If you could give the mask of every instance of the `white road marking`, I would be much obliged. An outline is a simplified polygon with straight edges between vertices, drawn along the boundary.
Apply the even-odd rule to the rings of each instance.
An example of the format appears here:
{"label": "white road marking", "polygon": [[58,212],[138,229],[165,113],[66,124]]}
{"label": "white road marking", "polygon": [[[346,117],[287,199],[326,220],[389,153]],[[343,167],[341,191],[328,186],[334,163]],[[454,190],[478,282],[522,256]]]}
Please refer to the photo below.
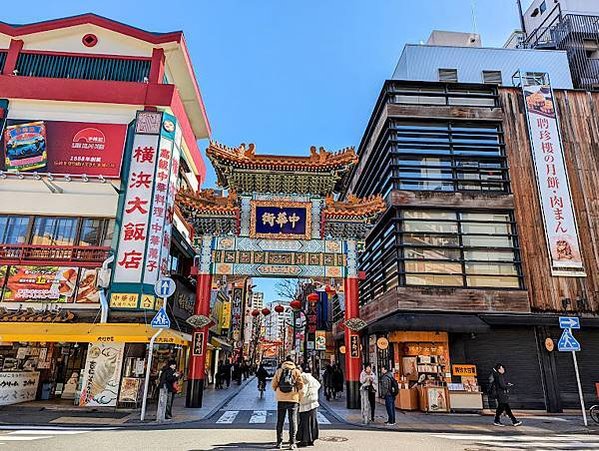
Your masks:
{"label": "white road marking", "polygon": [[26,429],[24,430],[19,430],[10,432],[6,435],[46,435],[50,433],[53,435],[69,435],[80,434],[89,432],[89,430],[41,430]]}
{"label": "white road marking", "polygon": [[1,437],[0,440],[5,441],[30,441],[44,439],[52,438],[52,436],[35,436],[31,437],[23,436],[10,436],[6,435]]}
{"label": "white road marking", "polygon": [[267,411],[263,410],[255,410],[249,420],[250,425],[251,424],[257,424],[266,423],[267,415]]}
{"label": "white road marking", "polygon": [[317,420],[319,424],[331,424],[331,423],[319,410],[317,413]]}
{"label": "white road marking", "polygon": [[449,433],[445,434],[433,434],[434,437],[452,440],[476,443],[478,445],[484,445],[486,449],[503,449],[513,447],[519,449],[529,449],[534,450],[543,448],[547,449],[574,450],[582,449],[583,450],[599,448],[599,439],[590,435],[572,434],[550,435],[543,436],[535,435],[508,435],[499,433],[495,435],[485,434],[456,434]]}
{"label": "white road marking", "polygon": [[239,411],[238,410],[235,410],[231,411],[227,411],[218,419],[216,423],[219,424],[232,424],[235,419],[239,413]]}

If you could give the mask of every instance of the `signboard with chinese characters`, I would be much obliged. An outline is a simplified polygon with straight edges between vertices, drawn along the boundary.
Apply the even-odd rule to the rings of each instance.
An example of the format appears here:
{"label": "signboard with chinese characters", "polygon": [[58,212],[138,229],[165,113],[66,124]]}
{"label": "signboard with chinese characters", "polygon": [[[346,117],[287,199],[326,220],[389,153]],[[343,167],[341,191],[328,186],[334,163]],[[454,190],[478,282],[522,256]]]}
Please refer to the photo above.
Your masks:
{"label": "signboard with chinese characters", "polygon": [[476,367],[475,365],[467,364],[453,364],[452,367],[452,375],[457,376],[462,376],[466,377],[473,376],[477,376],[477,372]]}
{"label": "signboard with chinese characters", "polygon": [[193,335],[192,346],[192,355],[195,356],[199,356],[203,355],[204,351],[204,340],[205,336],[204,332],[200,331],[196,332],[195,331]]}
{"label": "signboard with chinese characters", "polygon": [[310,239],[311,231],[311,204],[306,202],[280,201],[281,202],[255,200],[251,202],[251,220],[250,237],[255,238],[282,239]]}
{"label": "signboard with chinese characters", "polygon": [[85,367],[83,375],[82,387],[79,402],[79,406],[95,407],[99,406],[112,407],[116,406],[120,380],[125,343],[115,343],[93,342],[89,344]]}
{"label": "signboard with chinese characters", "polygon": [[18,120],[7,120],[7,126],[3,136],[1,148],[3,156],[0,168],[22,172],[45,172],[57,174],[86,175],[94,176],[101,175],[105,177],[119,178],[127,126],[123,124],[111,124],[53,121]]}
{"label": "signboard with chinese characters", "polygon": [[359,343],[359,336],[354,334],[353,333],[350,337],[350,357],[355,358],[359,357],[360,344]]}
{"label": "signboard with chinese characters", "polygon": [[529,130],[532,150],[548,248],[551,262],[552,276],[585,276],[576,224],[570,191],[554,99],[551,87],[548,83],[539,85],[523,85]]}
{"label": "signboard with chinese characters", "polygon": [[148,239],[148,227],[151,211],[152,192],[156,170],[157,152],[160,136],[162,113],[146,111],[140,111],[137,115],[129,173],[126,182],[126,194],[121,219],[120,237],[114,273],[113,283],[141,283],[144,265],[144,256]]}

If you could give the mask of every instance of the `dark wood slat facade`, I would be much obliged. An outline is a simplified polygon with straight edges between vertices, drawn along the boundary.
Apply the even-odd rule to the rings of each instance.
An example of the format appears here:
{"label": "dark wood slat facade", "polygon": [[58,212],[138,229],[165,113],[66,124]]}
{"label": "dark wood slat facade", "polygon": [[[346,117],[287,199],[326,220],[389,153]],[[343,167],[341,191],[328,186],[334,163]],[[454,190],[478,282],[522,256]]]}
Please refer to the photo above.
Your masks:
{"label": "dark wood slat facade", "polygon": [[515,214],[520,240],[523,270],[532,311],[545,312],[599,313],[599,94],[579,91],[556,91],[555,95],[570,187],[577,223],[583,259],[587,277],[555,277],[551,276],[548,252],[544,231],[524,105],[521,90],[517,88],[500,88],[500,98],[504,114],[503,126],[511,178],[511,185],[514,196]]}

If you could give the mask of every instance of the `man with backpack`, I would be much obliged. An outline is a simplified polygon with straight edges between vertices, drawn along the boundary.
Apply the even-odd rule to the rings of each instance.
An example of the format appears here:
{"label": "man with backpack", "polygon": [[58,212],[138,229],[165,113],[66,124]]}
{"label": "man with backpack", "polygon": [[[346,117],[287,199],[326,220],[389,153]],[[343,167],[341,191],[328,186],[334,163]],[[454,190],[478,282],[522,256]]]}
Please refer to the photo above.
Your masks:
{"label": "man with backpack", "polygon": [[298,416],[298,412],[300,400],[300,393],[303,388],[303,382],[300,371],[296,366],[292,358],[288,356],[274,375],[272,382],[272,387],[275,392],[277,401],[277,425],[276,430],[277,434],[276,445],[279,449],[283,449],[283,429],[286,415],[288,416],[289,424],[289,449],[297,449],[296,439]]}
{"label": "man with backpack", "polygon": [[497,407],[494,422],[494,426],[506,426],[501,421],[501,416],[504,412],[511,419],[513,426],[519,426],[523,423],[515,418],[511,410],[509,403],[509,389],[514,385],[506,381],[505,376],[505,369],[502,364],[498,363],[493,369],[489,377],[489,389],[488,394],[489,398],[497,400]]}
{"label": "man with backpack", "polygon": [[395,399],[399,392],[399,386],[390,369],[384,366],[381,368],[382,375],[381,380],[379,385],[380,391],[385,400],[385,404],[388,417],[388,421],[384,424],[391,425],[395,425]]}

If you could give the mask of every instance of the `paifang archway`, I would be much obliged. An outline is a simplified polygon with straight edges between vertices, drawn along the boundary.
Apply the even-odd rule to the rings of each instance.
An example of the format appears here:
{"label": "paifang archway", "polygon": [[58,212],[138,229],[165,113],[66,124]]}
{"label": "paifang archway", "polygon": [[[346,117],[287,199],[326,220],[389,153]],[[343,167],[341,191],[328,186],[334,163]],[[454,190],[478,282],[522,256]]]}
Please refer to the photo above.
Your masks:
{"label": "paifang archway", "polygon": [[[216,275],[259,277],[288,277],[327,279],[343,279],[345,298],[345,371],[348,408],[359,408],[360,341],[359,337],[358,264],[358,248],[375,218],[387,207],[381,196],[362,199],[350,196],[346,201],[334,201],[335,193],[341,192],[350,172],[358,160],[353,148],[347,148],[334,153],[312,147],[309,156],[302,157],[290,156],[256,155],[254,145],[233,148],[212,142],[205,152],[215,168],[219,185],[228,191],[228,196],[222,196],[210,189],[194,192],[182,189],[177,196],[177,205],[194,230],[198,258],[195,315],[209,316],[212,277]],[[202,403],[205,351],[208,326],[194,330],[194,341],[201,348],[193,351],[189,366],[189,378],[186,407],[200,407]],[[195,334],[203,334],[198,341]]]}

